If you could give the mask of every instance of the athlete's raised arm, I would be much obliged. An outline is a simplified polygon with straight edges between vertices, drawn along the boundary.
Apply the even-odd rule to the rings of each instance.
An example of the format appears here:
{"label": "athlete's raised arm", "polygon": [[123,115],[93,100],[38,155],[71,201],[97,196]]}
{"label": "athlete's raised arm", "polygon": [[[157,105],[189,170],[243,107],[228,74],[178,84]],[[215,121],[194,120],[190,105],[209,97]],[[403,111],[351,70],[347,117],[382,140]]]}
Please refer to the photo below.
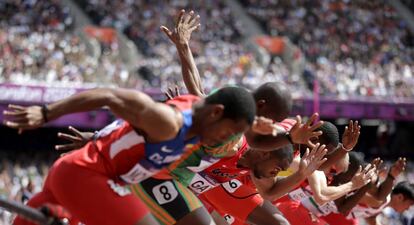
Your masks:
{"label": "athlete's raised arm", "polygon": [[365,166],[363,170],[360,166],[360,168],[350,181],[344,184],[337,186],[328,186],[326,178],[324,172],[318,170],[313,173],[308,179],[309,184],[314,196],[315,201],[320,205],[322,205],[330,201],[333,201],[341,197],[354,190],[358,189],[362,187],[370,182],[375,173],[375,168],[370,164]]}
{"label": "athlete's raised arm", "polygon": [[336,200],[335,201],[336,207],[337,205],[338,212],[344,215],[347,215],[360,201],[371,187],[371,183],[369,183],[355,192],[354,194],[348,196],[344,196]]}
{"label": "athlete's raised arm", "polygon": [[181,10],[178,16],[175,28],[171,32],[166,26],[161,26],[162,31],[166,34],[169,39],[174,43],[177,49],[181,63],[182,67],[182,74],[184,82],[189,93],[200,97],[205,96],[203,88],[201,84],[201,78],[193,57],[189,44],[190,39],[193,31],[200,27],[200,19],[199,15],[195,16],[193,11],[191,11],[187,15],[184,10]]}
{"label": "athlete's raised arm", "polygon": [[250,130],[246,133],[246,137],[248,142],[250,146],[256,149],[267,151],[271,151],[289,144],[305,144],[312,147],[314,146],[310,140],[315,137],[322,135],[322,131],[315,131],[324,124],[322,121],[316,122],[317,118],[319,117],[318,113],[314,113],[309,119],[306,123],[302,123],[302,118],[299,116],[296,117],[296,122],[294,126],[288,131],[278,131],[278,135],[264,135],[258,134],[254,131]]}
{"label": "athlete's raised arm", "polygon": [[324,157],[327,151],[325,148],[325,145],[320,145],[318,142],[309,154],[309,148],[301,159],[299,165],[299,169],[293,174],[285,178],[267,178],[259,179],[252,175],[252,179],[262,197],[272,201],[276,200],[292,190],[294,188],[297,186],[317,169],[320,165],[326,161]]}
{"label": "athlete's raised arm", "polygon": [[182,115],[171,107],[162,103],[154,102],[150,97],[143,93],[131,90],[102,88],[85,91],[48,105],[43,106],[30,106],[26,107],[22,106],[10,105],[8,109],[3,112],[6,117],[4,124],[9,127],[19,129],[20,132],[24,130],[37,128],[49,121],[54,120],[64,115],[79,112],[89,111],[101,108],[107,106],[114,114],[127,121],[133,126],[144,131],[151,141],[161,141],[170,139],[175,137],[181,126],[182,122]]}
{"label": "athlete's raised arm", "polygon": [[406,158],[400,157],[393,165],[390,169],[387,178],[377,187],[376,185],[373,189],[369,190],[369,194],[373,197],[378,201],[382,202],[386,200],[387,197],[391,192],[394,186],[394,184],[399,175],[405,170],[406,162]]}

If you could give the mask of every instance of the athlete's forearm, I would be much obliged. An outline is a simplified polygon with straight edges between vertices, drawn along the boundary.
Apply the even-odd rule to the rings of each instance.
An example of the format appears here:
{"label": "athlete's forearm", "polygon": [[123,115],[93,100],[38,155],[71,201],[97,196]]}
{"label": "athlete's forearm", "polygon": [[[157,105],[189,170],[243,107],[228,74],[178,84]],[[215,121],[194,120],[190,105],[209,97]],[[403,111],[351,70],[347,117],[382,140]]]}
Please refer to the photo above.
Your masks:
{"label": "athlete's forearm", "polygon": [[330,201],[333,201],[339,198],[356,189],[352,182],[348,182],[344,184],[337,186],[327,186],[327,183],[326,178],[323,173],[324,172],[319,171],[315,171],[312,175],[308,177],[308,181],[311,189],[314,195],[314,198],[316,202],[320,205],[322,205]]}
{"label": "athlete's forearm", "polygon": [[341,197],[354,190],[353,184],[350,182],[349,182],[339,186],[327,186],[326,188],[322,189],[320,193],[318,193],[314,196],[317,203],[321,205],[326,203],[330,201],[333,201]]}
{"label": "athlete's forearm", "polygon": [[278,199],[291,191],[301,183],[306,177],[299,173],[297,172],[285,178],[281,178],[276,181],[271,187],[261,193],[264,196],[261,196],[271,201],[273,201]]}
{"label": "athlete's forearm", "polygon": [[92,89],[94,90],[89,90],[73,95],[69,97],[53,103],[47,105],[47,119],[50,121],[58,118],[64,115],[78,112],[82,112],[89,111],[101,108],[101,107],[111,105],[112,98],[111,89]]}
{"label": "athlete's forearm", "polygon": [[188,43],[184,45],[176,45],[176,46],[182,66],[182,74],[184,82],[190,94],[196,95],[201,97],[205,96],[205,94],[203,88],[201,84],[201,78]]}
{"label": "athlete's forearm", "polygon": [[339,212],[344,215],[347,215],[360,201],[363,198],[367,191],[370,187],[370,185],[366,185],[360,189],[355,193],[349,196],[345,196],[335,201],[337,207]]}
{"label": "athlete's forearm", "polygon": [[376,187],[370,192],[373,197],[375,197],[376,200],[380,201],[384,201],[391,192],[393,188],[394,184],[394,180],[392,177],[388,176],[385,180],[384,183],[383,181],[379,187]]}

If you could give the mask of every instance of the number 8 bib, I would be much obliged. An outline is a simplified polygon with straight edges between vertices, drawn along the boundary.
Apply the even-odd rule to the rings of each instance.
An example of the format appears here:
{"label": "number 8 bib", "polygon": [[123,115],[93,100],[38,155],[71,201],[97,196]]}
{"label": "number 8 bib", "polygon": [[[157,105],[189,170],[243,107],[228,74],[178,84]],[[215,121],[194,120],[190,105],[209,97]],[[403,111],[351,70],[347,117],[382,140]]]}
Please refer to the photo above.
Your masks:
{"label": "number 8 bib", "polygon": [[167,181],[153,187],[152,191],[157,201],[160,205],[165,204],[171,202],[177,198],[178,194],[178,193],[174,185],[171,181]]}

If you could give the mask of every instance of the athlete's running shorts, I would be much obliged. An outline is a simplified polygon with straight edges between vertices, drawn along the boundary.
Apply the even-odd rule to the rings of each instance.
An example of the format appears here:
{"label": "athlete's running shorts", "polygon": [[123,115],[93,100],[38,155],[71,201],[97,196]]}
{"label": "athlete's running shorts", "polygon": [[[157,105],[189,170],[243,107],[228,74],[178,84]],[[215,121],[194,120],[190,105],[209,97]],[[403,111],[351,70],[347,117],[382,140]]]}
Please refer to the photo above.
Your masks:
{"label": "athlete's running shorts", "polygon": [[323,219],[319,218],[314,215],[298,201],[288,200],[289,201],[278,202],[276,205],[278,209],[282,212],[285,218],[289,221],[291,225],[327,225],[327,224]]}
{"label": "athlete's running shorts", "polygon": [[172,179],[167,180],[163,179],[149,178],[139,184],[131,185],[130,190],[144,202],[150,211],[161,225],[172,225],[188,214],[203,206],[199,199],[187,188],[179,182]]}
{"label": "athlete's running shorts", "polygon": [[[79,165],[75,165],[72,161],[81,154],[85,154],[85,151],[78,150],[70,153],[62,157],[55,162],[47,177],[42,191],[29,200],[28,205],[36,208],[46,203],[50,203],[62,206],[69,211],[69,212],[75,219],[70,222],[74,225],[79,221],[88,225],[133,225],[149,213],[148,209],[136,195],[132,194],[128,188],[121,186],[107,175]],[[13,224],[16,225],[25,225],[34,224],[18,217]]]}

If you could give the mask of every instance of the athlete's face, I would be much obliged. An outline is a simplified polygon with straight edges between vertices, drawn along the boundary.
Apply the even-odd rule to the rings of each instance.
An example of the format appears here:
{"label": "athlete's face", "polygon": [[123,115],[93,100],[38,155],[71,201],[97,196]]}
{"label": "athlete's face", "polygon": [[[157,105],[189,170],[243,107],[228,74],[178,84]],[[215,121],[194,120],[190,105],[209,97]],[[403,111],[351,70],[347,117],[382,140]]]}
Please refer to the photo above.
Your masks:
{"label": "athlete's face", "polygon": [[290,164],[288,159],[280,159],[279,157],[275,157],[271,152],[269,152],[262,151],[258,153],[258,157],[260,158],[255,165],[253,169],[254,175],[258,178],[269,178],[276,177],[279,172],[285,170],[289,168]]}
{"label": "athlete's face", "polygon": [[291,100],[292,99],[288,98],[287,99],[283,99],[279,101],[277,101],[277,104],[273,104],[263,99],[256,100],[257,117],[258,116],[262,116],[273,120],[274,121],[280,122],[288,117],[290,113],[290,108],[286,106],[288,105],[292,105]]}
{"label": "athlete's face", "polygon": [[392,208],[399,213],[402,213],[410,208],[414,203],[414,201],[405,197],[401,194],[394,194],[393,196],[392,194],[391,204]]}
{"label": "athlete's face", "polygon": [[207,107],[207,112],[203,118],[202,126],[201,126],[200,140],[203,145],[210,146],[216,146],[221,144],[227,141],[232,137],[236,135],[240,135],[246,131],[251,127],[246,120],[241,119],[236,121],[232,119],[228,118],[223,118],[223,113],[224,107],[221,105],[211,105]]}

